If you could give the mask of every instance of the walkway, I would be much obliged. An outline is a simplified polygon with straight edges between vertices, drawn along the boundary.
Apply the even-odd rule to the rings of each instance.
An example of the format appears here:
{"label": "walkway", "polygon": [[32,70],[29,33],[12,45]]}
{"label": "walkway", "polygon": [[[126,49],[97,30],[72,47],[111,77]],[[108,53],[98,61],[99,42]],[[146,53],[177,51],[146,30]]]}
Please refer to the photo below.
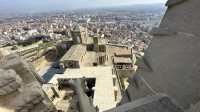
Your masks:
{"label": "walkway", "polygon": [[78,69],[67,69],[64,74],[65,75],[58,75],[54,76],[50,83],[55,83],[56,79],[59,78],[80,78],[84,77],[89,78],[96,78],[96,82],[95,89],[94,98],[93,102],[96,107],[96,105],[99,107],[100,111],[103,111],[111,108],[116,106],[116,103],[114,97],[114,91],[112,75],[112,67],[106,67],[100,66],[98,67],[85,67]]}

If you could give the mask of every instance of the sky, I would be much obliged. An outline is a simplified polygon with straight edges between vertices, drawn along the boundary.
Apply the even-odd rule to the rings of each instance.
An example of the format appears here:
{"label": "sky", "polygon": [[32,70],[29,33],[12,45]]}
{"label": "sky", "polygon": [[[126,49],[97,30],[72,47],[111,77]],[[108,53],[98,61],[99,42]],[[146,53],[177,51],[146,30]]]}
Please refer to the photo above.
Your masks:
{"label": "sky", "polygon": [[13,11],[25,12],[29,11],[36,12],[59,10],[65,10],[85,8],[106,7],[113,6],[119,6],[137,4],[149,4],[160,3],[164,3],[168,0],[0,0],[0,11],[12,12]]}

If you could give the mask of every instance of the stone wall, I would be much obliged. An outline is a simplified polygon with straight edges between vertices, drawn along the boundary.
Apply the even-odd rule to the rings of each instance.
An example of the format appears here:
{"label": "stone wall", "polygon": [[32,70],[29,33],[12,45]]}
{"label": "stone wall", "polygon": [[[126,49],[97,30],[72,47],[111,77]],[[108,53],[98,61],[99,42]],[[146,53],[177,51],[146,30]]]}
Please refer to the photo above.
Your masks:
{"label": "stone wall", "polygon": [[199,51],[200,47],[200,38],[198,37],[200,34],[200,20],[199,22],[200,14],[199,12],[200,8],[199,6],[200,2],[199,0],[169,0],[167,3],[168,8],[160,25],[159,30],[155,33],[154,31],[154,37],[152,42],[149,48],[145,53],[145,58],[144,56],[145,63],[150,70],[144,70],[139,65],[139,71],[138,69],[137,74],[141,75],[152,88],[157,92],[165,93],[175,99],[180,105],[186,109],[190,108],[191,105],[195,105],[200,99],[200,74],[199,76],[200,70],[200,57],[199,59],[200,53]]}
{"label": "stone wall", "polygon": [[41,81],[39,80],[39,76],[35,73],[33,68],[21,58],[19,56],[11,54],[11,55],[5,57],[3,64],[0,65],[0,111],[3,112],[51,112],[55,110],[55,109],[51,102],[47,97],[42,89],[41,85]]}
{"label": "stone wall", "polygon": [[200,53],[199,51],[200,47],[200,39],[197,37],[188,36],[183,34],[178,34],[180,35],[170,36],[158,37],[154,37],[152,44],[146,52],[146,56],[145,57],[152,69],[152,71],[146,72],[148,71],[139,70],[137,73],[143,76],[148,83],[152,86],[152,88],[159,92],[165,93],[174,98],[185,108],[189,108],[190,105],[193,104],[197,103],[200,99],[200,78],[199,74],[200,62],[200,57],[199,59]]}
{"label": "stone wall", "polygon": [[[167,5],[169,6],[167,10],[161,23],[160,28],[168,28],[168,29],[180,32],[184,32],[193,34],[200,35],[199,28],[200,24],[199,17],[200,19],[200,15],[199,13],[200,7],[199,8],[200,1],[199,0],[170,0],[169,1]],[[170,5],[170,4],[174,4],[175,5]],[[176,1],[177,1],[177,5],[176,2]],[[172,2],[174,3],[171,3]]]}

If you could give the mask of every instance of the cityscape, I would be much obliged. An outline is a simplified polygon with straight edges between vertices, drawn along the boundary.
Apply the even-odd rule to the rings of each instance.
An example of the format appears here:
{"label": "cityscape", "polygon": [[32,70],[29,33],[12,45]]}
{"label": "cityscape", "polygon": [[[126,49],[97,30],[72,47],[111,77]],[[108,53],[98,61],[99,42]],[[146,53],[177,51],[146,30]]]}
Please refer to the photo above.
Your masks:
{"label": "cityscape", "polygon": [[[199,52],[200,45],[198,36],[199,34],[199,15],[198,11],[200,2],[197,0],[165,0],[161,2],[157,0],[151,3],[136,0],[134,1],[126,0],[126,4],[120,0],[86,2],[77,0],[77,5],[70,9],[72,2],[66,1],[56,1],[47,0],[49,3],[39,3],[21,1],[23,6],[17,6],[19,2],[8,3],[3,0],[4,6],[0,10],[0,112],[200,112],[200,101]],[[68,3],[64,9],[64,3]],[[50,6],[55,4],[55,8]],[[47,6],[51,7],[46,10]]]}

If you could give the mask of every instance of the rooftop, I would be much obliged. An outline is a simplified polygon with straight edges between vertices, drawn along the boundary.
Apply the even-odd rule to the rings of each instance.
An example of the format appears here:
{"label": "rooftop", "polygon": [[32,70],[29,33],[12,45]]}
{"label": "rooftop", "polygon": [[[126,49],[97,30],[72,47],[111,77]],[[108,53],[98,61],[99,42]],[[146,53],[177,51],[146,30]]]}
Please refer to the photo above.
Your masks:
{"label": "rooftop", "polygon": [[131,58],[121,57],[114,57],[114,63],[132,63],[132,62]]}
{"label": "rooftop", "polygon": [[67,69],[64,74],[65,75],[55,75],[52,80],[51,79],[49,83],[57,84],[56,83],[58,78],[68,78],[66,79],[74,78],[84,78],[82,77],[91,78],[96,78],[95,91],[94,96],[94,100],[93,104],[98,106],[100,110],[101,111],[102,111],[115,107],[117,102],[115,102],[114,95],[114,89],[112,75],[112,67],[108,67],[110,66],[106,67],[85,67],[78,69]]}
{"label": "rooftop", "polygon": [[68,50],[70,51],[67,51],[65,55],[62,57],[60,61],[62,62],[65,61],[70,60],[79,61],[82,57],[82,55],[84,55],[86,51],[86,46],[78,44],[79,45],[74,45]]}

